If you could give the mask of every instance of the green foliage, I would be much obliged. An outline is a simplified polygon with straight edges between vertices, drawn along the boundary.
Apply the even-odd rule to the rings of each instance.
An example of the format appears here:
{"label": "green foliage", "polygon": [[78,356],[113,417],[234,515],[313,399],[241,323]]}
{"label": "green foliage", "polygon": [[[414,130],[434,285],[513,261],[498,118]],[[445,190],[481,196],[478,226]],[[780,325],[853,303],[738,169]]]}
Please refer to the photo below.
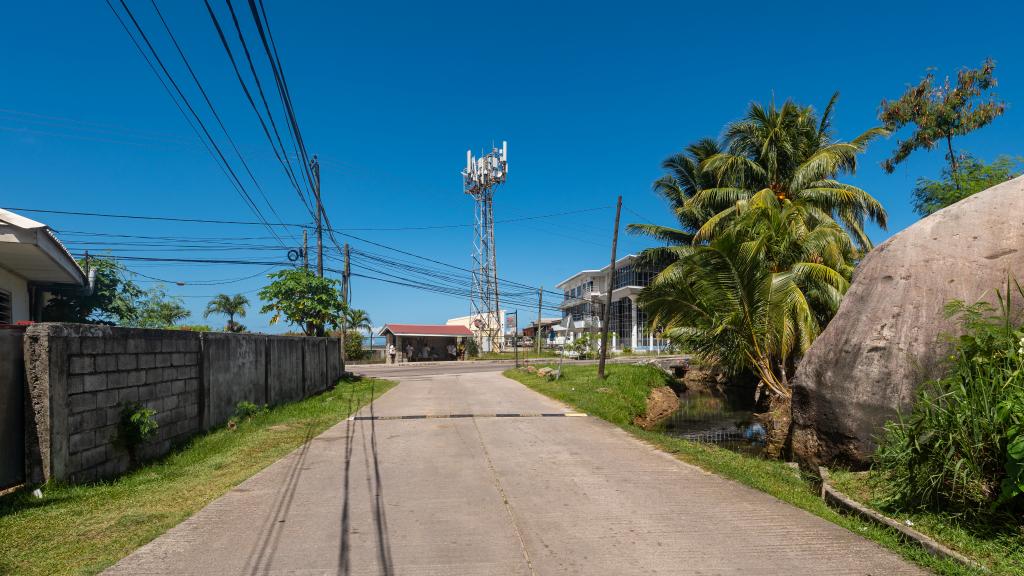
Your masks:
{"label": "green foliage", "polygon": [[214,314],[223,315],[228,317],[228,321],[225,328],[226,332],[245,332],[245,326],[239,323],[235,322],[235,316],[246,317],[246,308],[250,303],[247,297],[243,294],[238,294],[231,296],[224,294],[219,294],[208,303],[204,312],[204,319]]}
{"label": "green foliage", "polygon": [[[884,505],[899,509],[921,508],[975,514],[991,510],[1010,510],[1024,507],[1024,339],[1024,332],[1013,320],[1008,285],[1005,299],[1000,295],[1000,308],[997,314],[986,304],[951,303],[946,311],[961,318],[965,334],[955,341],[948,376],[921,386],[911,413],[887,425],[875,456],[874,476],[880,487],[880,500]],[[1017,284],[1016,291],[1023,297],[1024,293]]]}
{"label": "green foliage", "polygon": [[974,194],[1004,182],[1020,175],[1021,159],[1004,155],[997,158],[994,162],[987,164],[971,156],[965,156],[959,161],[958,174],[955,179],[950,167],[943,168],[942,176],[938,181],[919,177],[913,192],[915,211],[922,216],[926,216]]}
{"label": "green foliage", "polygon": [[625,355],[629,355],[633,354],[633,350],[630,346],[626,346],[622,348],[622,354]]}
{"label": "green foliage", "polygon": [[573,354],[576,358],[583,359],[589,358],[598,351],[598,347],[599,337],[589,332],[583,332],[576,337],[572,342],[567,345],[567,350]]}
{"label": "green foliage", "polygon": [[471,358],[475,358],[480,356],[480,349],[478,344],[474,338],[467,338],[465,341],[466,352],[466,356]]}
{"label": "green foliage", "polygon": [[158,424],[154,417],[156,413],[155,409],[147,408],[137,403],[123,405],[117,429],[116,443],[127,451],[133,457],[138,447],[153,436],[157,432]]}
{"label": "green foliage", "polygon": [[201,324],[185,324],[173,327],[179,330],[185,331],[200,332],[209,332],[213,330],[209,325]]}
{"label": "green foliage", "polygon": [[266,303],[261,309],[261,313],[271,313],[270,324],[275,324],[283,319],[290,324],[301,328],[306,335],[315,335],[319,328],[336,328],[341,324],[346,308],[341,298],[338,281],[326,278],[320,278],[307,269],[301,267],[278,271],[267,276],[273,281],[267,286],[260,290],[259,297]]}
{"label": "green foliage", "polygon": [[351,360],[361,360],[367,355],[363,348],[361,333],[357,330],[350,329],[345,332],[344,348],[345,354],[345,358]]}
{"label": "green foliage", "polygon": [[1006,105],[993,94],[986,97],[982,95],[998,85],[994,73],[995,63],[989,58],[979,69],[964,68],[958,73],[956,82],[953,86],[948,75],[942,84],[936,86],[934,73],[930,71],[917,85],[909,87],[899,99],[892,101],[883,100],[880,107],[879,118],[888,130],[895,131],[909,125],[915,125],[915,130],[907,139],[899,141],[893,155],[882,163],[883,168],[890,173],[913,152],[919,149],[930,150],[944,140],[948,151],[946,156],[954,184],[959,180],[958,158],[953,147],[953,138],[970,133],[989,124],[1004,112]]}
{"label": "green foliage", "polygon": [[244,421],[249,419],[266,413],[269,411],[269,407],[266,405],[261,406],[248,401],[241,401],[236,406],[233,417],[237,421]]}
{"label": "green foliage", "polygon": [[121,325],[144,328],[168,328],[173,326],[178,322],[189,317],[190,313],[183,305],[181,298],[167,295],[162,286],[158,285],[143,293],[136,303],[136,311],[134,317],[126,319]]}
{"label": "green foliage", "polygon": [[[136,284],[124,277],[121,270],[113,259],[101,257],[90,257],[88,267],[95,271],[95,290],[87,296],[78,290],[55,294],[43,309],[43,321],[108,324],[112,325],[127,324],[138,315],[137,302],[144,292]],[[86,267],[86,260],[79,260],[79,266]]]}

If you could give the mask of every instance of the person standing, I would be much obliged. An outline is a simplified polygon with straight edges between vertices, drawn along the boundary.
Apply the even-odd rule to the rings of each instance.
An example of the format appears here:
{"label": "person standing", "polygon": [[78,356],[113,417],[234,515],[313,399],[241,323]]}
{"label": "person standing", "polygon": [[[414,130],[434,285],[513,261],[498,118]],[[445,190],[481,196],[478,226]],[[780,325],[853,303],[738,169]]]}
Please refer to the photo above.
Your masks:
{"label": "person standing", "polygon": [[405,350],[405,361],[410,362],[414,361],[414,353],[415,353],[413,345],[411,343],[407,343]]}
{"label": "person standing", "polygon": [[397,351],[395,346],[393,342],[389,344],[387,350],[390,360],[390,364],[396,364],[396,355]]}
{"label": "person standing", "polygon": [[428,343],[424,343],[424,345],[421,353],[422,357],[426,360],[430,360],[432,356],[432,350]]}
{"label": "person standing", "polygon": [[448,359],[453,361],[457,359],[457,351],[455,343],[449,343],[447,346]]}

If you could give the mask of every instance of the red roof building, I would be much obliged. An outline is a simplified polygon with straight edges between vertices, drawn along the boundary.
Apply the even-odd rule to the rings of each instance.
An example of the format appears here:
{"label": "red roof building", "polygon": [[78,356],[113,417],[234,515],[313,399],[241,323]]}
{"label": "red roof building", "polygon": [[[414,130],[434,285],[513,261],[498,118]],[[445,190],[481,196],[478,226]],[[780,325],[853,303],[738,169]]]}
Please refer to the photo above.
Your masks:
{"label": "red roof building", "polygon": [[386,337],[388,350],[394,350],[394,355],[388,354],[386,361],[390,363],[422,361],[449,360],[461,359],[465,350],[463,341],[474,336],[469,327],[457,325],[387,324],[380,329],[378,335]]}

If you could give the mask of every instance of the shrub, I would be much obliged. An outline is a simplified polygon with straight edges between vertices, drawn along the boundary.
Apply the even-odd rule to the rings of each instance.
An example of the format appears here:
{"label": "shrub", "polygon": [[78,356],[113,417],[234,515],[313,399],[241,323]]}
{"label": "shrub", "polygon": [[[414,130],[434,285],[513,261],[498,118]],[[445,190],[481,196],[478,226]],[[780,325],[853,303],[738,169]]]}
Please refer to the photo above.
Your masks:
{"label": "shrub", "polygon": [[241,401],[236,406],[233,419],[240,421],[244,420],[266,413],[268,409],[267,405],[261,406],[248,401]]}
{"label": "shrub", "polygon": [[986,304],[965,305],[962,301],[947,305],[947,314],[961,317],[965,334],[955,341],[948,374],[944,378],[921,385],[911,414],[886,425],[875,456],[874,477],[881,489],[883,505],[901,508],[930,508],[966,513],[1021,507],[1024,488],[1024,347],[1024,333],[1012,322],[1010,300],[1000,297],[1000,310],[996,313]]}
{"label": "shrub", "polygon": [[626,346],[622,348],[622,354],[625,355],[630,355],[634,352],[632,348],[628,346]]}
{"label": "shrub", "polygon": [[574,339],[568,346],[569,351],[575,353],[576,357],[580,359],[585,359],[589,357],[596,347],[599,339],[589,332],[584,332]]}
{"label": "shrub", "polygon": [[469,357],[479,357],[480,353],[479,346],[474,338],[469,338],[465,340],[466,346],[466,355]]}
{"label": "shrub", "polygon": [[137,403],[123,405],[117,429],[116,444],[128,451],[130,459],[136,459],[138,447],[153,436],[157,432],[158,424],[154,417],[156,413],[155,409],[147,408]]}

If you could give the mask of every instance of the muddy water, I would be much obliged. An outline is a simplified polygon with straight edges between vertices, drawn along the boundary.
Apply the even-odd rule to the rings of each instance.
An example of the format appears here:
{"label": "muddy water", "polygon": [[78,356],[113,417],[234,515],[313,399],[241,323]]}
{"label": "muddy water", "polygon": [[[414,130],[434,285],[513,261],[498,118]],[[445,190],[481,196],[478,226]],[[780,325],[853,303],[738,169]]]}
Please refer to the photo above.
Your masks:
{"label": "muddy water", "polygon": [[705,394],[686,392],[680,396],[680,409],[662,423],[663,431],[670,435],[693,441],[711,443],[736,451],[756,455],[762,452],[764,445],[764,431],[761,425],[753,419],[753,398],[748,401],[737,398],[722,398]]}

